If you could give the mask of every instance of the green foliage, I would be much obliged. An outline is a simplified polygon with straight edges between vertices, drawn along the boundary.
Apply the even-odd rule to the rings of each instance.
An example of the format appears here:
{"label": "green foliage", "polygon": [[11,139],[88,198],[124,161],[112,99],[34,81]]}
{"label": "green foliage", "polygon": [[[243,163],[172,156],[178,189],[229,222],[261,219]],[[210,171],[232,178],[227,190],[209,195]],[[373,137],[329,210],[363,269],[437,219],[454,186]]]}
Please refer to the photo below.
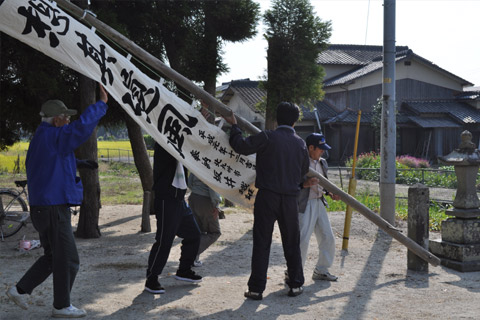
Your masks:
{"label": "green foliage", "polygon": [[155,141],[150,135],[144,135],[144,139],[146,146],[148,150],[152,150],[154,149]]}
{"label": "green foliage", "polygon": [[[442,221],[449,217],[444,213],[448,208],[436,202],[432,202],[429,209],[429,229],[432,231],[440,231]],[[355,195],[355,198],[374,212],[378,213],[380,209],[380,200],[378,195],[367,189]],[[396,218],[404,221],[408,219],[408,199],[396,199],[395,208]],[[328,197],[326,198],[329,205],[329,211],[339,211],[346,212],[346,204],[341,201],[335,201]]]}
{"label": "green foliage", "polygon": [[317,101],[323,99],[324,93],[322,86],[324,70],[316,61],[319,53],[327,47],[328,40],[331,35],[331,21],[323,22],[320,18],[315,16],[313,8],[308,0],[273,0],[271,9],[266,11],[264,15],[264,21],[267,27],[265,37],[268,42],[267,56],[268,64],[268,78],[264,86],[268,92],[266,113],[267,123],[272,123],[275,118],[275,109],[280,101],[289,101],[300,104],[311,105]]}
{"label": "green foliage", "polygon": [[0,150],[4,150],[18,141],[34,132],[41,120],[39,115],[41,104],[48,99],[60,99],[70,108],[76,108],[76,97],[71,95],[77,84],[75,75],[59,63],[21,42],[0,32],[0,92]]}
{"label": "green foliage", "polygon": [[[379,181],[379,172],[380,164],[381,160],[379,155],[372,151],[372,152],[360,154],[357,158],[356,167],[356,175],[357,179],[362,179],[366,180]],[[353,158],[349,158],[346,162],[346,167],[353,167]]]}
{"label": "green foliage", "polygon": [[382,100],[381,98],[377,98],[377,102],[373,105],[372,110],[372,122],[371,124],[374,130],[375,134],[375,141],[380,141],[381,124],[382,110]]}

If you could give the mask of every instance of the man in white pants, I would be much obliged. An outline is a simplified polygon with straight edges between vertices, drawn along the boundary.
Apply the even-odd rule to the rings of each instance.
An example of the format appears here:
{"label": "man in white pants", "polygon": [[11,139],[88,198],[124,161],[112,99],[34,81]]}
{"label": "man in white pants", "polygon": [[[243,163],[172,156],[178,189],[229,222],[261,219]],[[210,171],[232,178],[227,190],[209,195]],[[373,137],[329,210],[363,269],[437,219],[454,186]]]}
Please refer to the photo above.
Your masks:
{"label": "man in white pants", "polygon": [[[329,196],[334,200],[339,200],[340,196],[330,193],[318,184],[318,179],[313,177],[309,178],[305,177],[304,182],[300,185],[301,189],[298,196],[300,235],[300,245],[302,261],[302,266],[304,268],[311,234],[314,232],[317,240],[319,252],[318,261],[312,276],[312,280],[320,280],[335,281],[339,278],[333,275],[328,272],[328,268],[332,265],[335,252],[335,241],[334,236],[326,210],[327,203],[325,199],[325,195]],[[306,138],[306,143],[308,150],[310,163],[310,167],[327,178],[328,165],[325,159],[321,158],[325,151],[332,149],[326,142],[323,134],[313,133]]]}

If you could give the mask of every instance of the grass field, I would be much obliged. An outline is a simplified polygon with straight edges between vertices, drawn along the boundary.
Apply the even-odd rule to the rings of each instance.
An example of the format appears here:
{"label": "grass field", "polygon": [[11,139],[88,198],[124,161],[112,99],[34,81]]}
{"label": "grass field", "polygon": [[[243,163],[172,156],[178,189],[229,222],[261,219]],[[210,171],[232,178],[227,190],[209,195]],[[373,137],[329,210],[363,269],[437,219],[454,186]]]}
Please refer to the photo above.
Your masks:
{"label": "grass field", "polygon": [[[104,205],[129,204],[142,204],[143,200],[143,192],[139,176],[137,171],[135,165],[131,164],[116,162],[99,162],[99,179],[101,187],[101,203]],[[17,180],[25,180],[26,176],[25,172],[14,174],[15,173],[0,172],[0,188],[15,188],[14,181]]]}
{"label": "grass field", "polygon": [[[7,150],[0,153],[0,172],[18,173],[25,172],[25,159],[29,144],[29,142],[18,142]],[[126,140],[120,141],[97,141],[98,151],[98,157],[107,159],[109,158],[128,157],[133,158],[130,141]]]}

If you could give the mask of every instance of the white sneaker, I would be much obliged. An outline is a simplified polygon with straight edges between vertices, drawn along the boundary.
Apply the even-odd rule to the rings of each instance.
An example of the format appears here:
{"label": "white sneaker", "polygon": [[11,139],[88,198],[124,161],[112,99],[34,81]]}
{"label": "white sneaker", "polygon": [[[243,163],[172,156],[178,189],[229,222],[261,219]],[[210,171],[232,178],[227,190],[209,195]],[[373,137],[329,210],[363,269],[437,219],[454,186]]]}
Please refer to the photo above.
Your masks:
{"label": "white sneaker", "polygon": [[193,264],[193,267],[201,267],[203,266],[203,262],[200,260],[195,260]]}
{"label": "white sneaker", "polygon": [[57,318],[78,318],[85,317],[86,315],[86,311],[82,309],[77,308],[72,305],[69,305],[71,306],[65,308],[59,309],[53,308],[52,313],[52,317]]}
{"label": "white sneaker", "polygon": [[25,310],[28,309],[28,305],[26,301],[26,294],[22,294],[18,293],[17,287],[14,284],[7,292],[7,296],[16,304]]}
{"label": "white sneaker", "polygon": [[314,271],[313,276],[312,274],[312,279],[315,280],[335,281],[337,281],[338,277],[330,274],[329,272],[321,273],[316,272],[318,271]]}

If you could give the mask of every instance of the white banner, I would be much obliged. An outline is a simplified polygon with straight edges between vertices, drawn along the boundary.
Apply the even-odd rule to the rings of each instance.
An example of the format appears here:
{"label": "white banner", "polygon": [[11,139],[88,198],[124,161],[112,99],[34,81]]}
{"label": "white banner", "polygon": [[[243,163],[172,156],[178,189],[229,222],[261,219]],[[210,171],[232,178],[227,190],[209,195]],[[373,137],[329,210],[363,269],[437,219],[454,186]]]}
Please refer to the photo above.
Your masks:
{"label": "white banner", "polygon": [[114,50],[91,30],[60,9],[55,2],[46,0],[0,0],[0,30],[84,75],[96,81],[101,82],[109,93],[141,127],[163,147],[193,173],[213,189],[228,199],[244,206],[251,207],[256,193],[254,185],[255,175],[255,157],[239,155],[232,150],[229,144],[227,135],[219,128],[208,123],[198,111],[171,92],[161,84],[145,75],[126,58]]}

